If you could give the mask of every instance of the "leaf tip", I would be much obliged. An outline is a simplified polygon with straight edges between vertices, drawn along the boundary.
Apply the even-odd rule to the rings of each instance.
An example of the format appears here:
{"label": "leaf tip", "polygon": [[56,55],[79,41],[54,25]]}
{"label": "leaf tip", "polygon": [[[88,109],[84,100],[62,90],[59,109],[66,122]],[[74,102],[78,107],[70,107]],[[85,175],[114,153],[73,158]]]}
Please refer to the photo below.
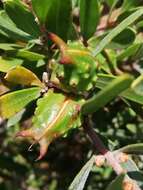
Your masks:
{"label": "leaf tip", "polygon": [[42,159],[45,155],[47,153],[48,147],[50,143],[49,141],[48,141],[44,138],[39,141],[40,147],[40,153],[38,157],[35,161],[38,161]]}

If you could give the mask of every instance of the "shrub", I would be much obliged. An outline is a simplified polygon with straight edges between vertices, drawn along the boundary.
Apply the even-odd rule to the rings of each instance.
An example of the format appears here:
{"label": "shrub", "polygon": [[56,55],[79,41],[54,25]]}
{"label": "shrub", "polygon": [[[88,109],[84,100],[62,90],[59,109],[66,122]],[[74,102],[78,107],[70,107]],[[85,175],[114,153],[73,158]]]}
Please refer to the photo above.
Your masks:
{"label": "shrub", "polygon": [[[0,63],[1,86],[0,105],[1,124],[9,127],[5,130],[16,137],[21,137],[28,138],[32,144],[28,150],[32,150],[32,146],[39,143],[40,147],[40,153],[37,161],[42,159],[46,155],[49,145],[59,137],[69,137],[79,134],[86,133],[94,146],[87,149],[91,152],[87,155],[88,160],[71,184],[68,189],[71,190],[81,190],[85,188],[104,188],[104,181],[108,180],[108,185],[107,190],[121,189],[125,190],[129,189],[134,190],[143,188],[143,179],[142,174],[136,165],[141,165],[140,159],[143,152],[143,144],[141,143],[142,125],[142,116],[141,118],[143,99],[143,80],[141,64],[142,62],[142,21],[143,9],[141,2],[126,0],[122,1],[76,0],[4,0],[1,5],[0,18],[0,33],[1,37],[0,48],[1,52]],[[0,158],[2,163],[9,162],[6,158],[8,158],[14,167],[21,167],[26,172],[28,168],[28,161],[25,162],[23,156],[11,160],[11,155],[5,156]],[[94,187],[94,182],[85,185],[91,169],[93,174],[99,172],[100,177],[96,176],[95,181],[102,181],[101,187]],[[51,183],[49,189],[58,189],[57,180]],[[112,169],[118,176],[110,183]],[[38,182],[32,181],[35,185],[44,189],[45,187]],[[8,136],[4,141],[10,147]],[[6,172],[0,170],[4,176],[11,175]],[[11,131],[13,125],[15,131]],[[23,128],[19,132],[17,128]],[[15,163],[18,158],[18,166]],[[66,183],[65,190],[69,186]],[[132,155],[136,155],[134,160]],[[104,164],[105,169],[101,168]],[[96,152],[92,149],[96,148]],[[41,177],[38,181],[42,181]],[[26,126],[23,127],[24,122]],[[57,143],[54,145],[58,147]]]}

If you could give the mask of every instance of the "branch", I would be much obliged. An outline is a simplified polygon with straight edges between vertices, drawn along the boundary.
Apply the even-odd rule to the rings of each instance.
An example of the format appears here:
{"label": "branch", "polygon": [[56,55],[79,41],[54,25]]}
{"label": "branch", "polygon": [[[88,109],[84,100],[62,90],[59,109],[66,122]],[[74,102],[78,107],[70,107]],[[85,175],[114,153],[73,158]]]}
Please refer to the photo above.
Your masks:
{"label": "branch", "polygon": [[[112,168],[118,176],[119,175],[125,173],[125,174],[127,173],[122,167],[120,163],[121,162],[126,162],[128,158],[127,155],[122,154],[124,153],[119,153],[119,155],[115,156],[114,153],[107,149],[104,144],[98,136],[93,128],[90,126],[89,119],[90,118],[86,117],[85,116],[83,124],[83,128],[90,138],[94,146],[98,151],[101,155],[96,156],[97,160],[95,162],[97,161],[97,164],[99,167],[101,162],[101,164],[103,164],[105,159],[106,159],[108,165],[112,167]],[[141,190],[139,186],[136,183],[136,182],[127,176],[125,176],[125,179],[123,185],[123,189],[126,190],[130,189],[131,190]],[[99,157],[99,161],[98,159]],[[98,164],[99,162],[99,165]]]}
{"label": "branch", "polygon": [[104,156],[106,159],[108,163],[113,169],[116,173],[118,175],[122,174],[123,172],[124,174],[124,170],[121,166],[118,161],[114,156],[113,153],[108,150],[103,143],[94,130],[89,124],[89,120],[88,117],[85,117],[83,125],[83,127],[86,133],[87,133],[91,140],[94,146],[98,151],[100,154],[104,155]]}

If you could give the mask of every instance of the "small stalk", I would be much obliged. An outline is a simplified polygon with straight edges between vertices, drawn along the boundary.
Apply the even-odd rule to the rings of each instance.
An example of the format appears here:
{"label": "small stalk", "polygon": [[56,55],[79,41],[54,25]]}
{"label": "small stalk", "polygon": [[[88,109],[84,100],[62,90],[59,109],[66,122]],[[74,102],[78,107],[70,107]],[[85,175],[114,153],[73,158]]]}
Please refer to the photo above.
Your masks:
{"label": "small stalk", "polygon": [[[85,116],[83,124],[83,128],[90,138],[94,146],[98,151],[101,155],[98,156],[100,156],[102,160],[101,161],[105,159],[104,158],[106,159],[108,165],[111,166],[114,171],[117,175],[126,174],[126,172],[122,167],[120,163],[120,159],[114,155],[114,153],[107,149],[102,141],[98,136],[92,127],[90,126],[89,119],[90,118],[86,117]],[[123,185],[123,189],[126,190],[141,190],[139,186],[138,186],[136,182],[127,176],[126,175],[124,181]],[[98,162],[100,163],[100,161]]]}
{"label": "small stalk", "polygon": [[114,67],[112,63],[112,61],[109,56],[106,50],[102,50],[104,51],[102,53],[105,58],[110,69],[111,73],[115,75],[116,73]]}
{"label": "small stalk", "polygon": [[87,133],[91,140],[94,146],[98,151],[100,154],[104,155],[104,156],[106,159],[108,163],[113,169],[116,173],[118,175],[122,174],[123,172],[124,174],[124,169],[123,169],[118,161],[114,156],[113,153],[108,150],[103,143],[94,130],[91,126],[90,126],[88,117],[85,117],[84,120],[83,127],[86,133]]}

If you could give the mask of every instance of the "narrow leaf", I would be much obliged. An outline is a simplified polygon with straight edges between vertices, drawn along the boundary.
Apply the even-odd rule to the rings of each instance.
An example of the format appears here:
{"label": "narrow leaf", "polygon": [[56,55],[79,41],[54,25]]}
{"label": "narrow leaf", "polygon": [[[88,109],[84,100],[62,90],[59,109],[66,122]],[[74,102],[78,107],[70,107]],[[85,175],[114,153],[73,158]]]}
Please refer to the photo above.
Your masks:
{"label": "narrow leaf", "polygon": [[29,34],[17,28],[17,27],[8,16],[4,10],[0,11],[0,30],[6,34],[7,36],[8,37],[15,40],[26,41],[33,39]]}
{"label": "narrow leaf", "polygon": [[12,69],[6,74],[5,79],[6,80],[9,82],[16,84],[18,84],[30,86],[35,85],[33,86],[38,86],[42,88],[43,86],[43,84],[35,74],[31,71],[21,66],[17,66],[16,68]]}
{"label": "narrow leaf", "polygon": [[17,50],[15,54],[16,54],[16,57],[24,58],[30,61],[37,61],[45,58],[46,57],[42,54],[37,53],[29,51],[25,49],[19,49],[21,50]]}
{"label": "narrow leaf", "polygon": [[117,176],[115,180],[113,181],[112,182],[107,188],[106,190],[123,190],[123,181],[125,176],[126,175],[122,174],[118,176]]}
{"label": "narrow leaf", "polygon": [[134,56],[138,50],[141,46],[143,44],[139,43],[134,43],[134,44],[125,49],[118,54],[120,55],[117,55],[117,60],[121,61],[125,59],[125,58],[129,58],[130,56]]}
{"label": "narrow leaf", "polygon": [[123,147],[117,151],[119,151],[124,152],[128,154],[134,154],[138,155],[136,154],[142,155],[143,153],[143,143],[137,143],[139,144],[134,144],[128,145],[124,147]]}
{"label": "narrow leaf", "polygon": [[124,12],[136,7],[140,5],[139,4],[142,2],[140,1],[134,0],[128,1],[130,0],[124,0],[122,7],[122,12]]}
{"label": "narrow leaf", "polygon": [[131,88],[132,88],[135,93],[143,96],[143,74],[141,75],[135,80],[134,81],[132,84]]}
{"label": "narrow leaf", "polygon": [[34,88],[24,89],[25,90],[20,90],[0,96],[0,113],[1,117],[5,118],[9,118],[14,115],[18,112],[22,110],[26,105],[40,96],[40,92],[41,88],[35,87]]}
{"label": "narrow leaf", "polygon": [[143,15],[143,9],[141,8],[139,9],[135,12],[125,19],[116,27],[106,35],[103,39],[104,40],[101,40],[96,49],[93,51],[93,55],[95,56],[99,53],[107,46],[110,41],[111,43],[111,40],[121,32],[135,21],[142,15]]}
{"label": "narrow leaf", "polygon": [[14,58],[4,58],[0,56],[0,71],[3,72],[7,72],[12,69],[19,65],[21,65],[23,62],[23,60]]}
{"label": "narrow leaf", "polygon": [[100,16],[99,5],[98,6],[99,1],[97,0],[81,0],[80,3],[80,24],[82,36],[87,40],[93,35],[96,30],[96,28],[98,24]]}
{"label": "narrow leaf", "polygon": [[42,25],[46,23],[44,22],[46,22],[49,10],[53,3],[53,0],[41,0],[43,1],[39,0],[32,0],[32,3],[33,9],[39,20]]}
{"label": "narrow leaf", "polygon": [[21,46],[17,44],[7,43],[0,43],[0,49],[1,49],[9,53],[10,54],[11,52],[11,54],[16,56],[17,57],[24,58],[30,61],[37,61],[45,58],[45,55],[37,53],[38,52],[33,52],[28,50],[24,47]]}
{"label": "narrow leaf", "polygon": [[[143,105],[143,96],[139,94],[135,93],[136,92],[132,89],[131,88],[127,89],[127,90],[120,94],[120,96],[125,98],[129,100]],[[100,89],[104,89],[112,80],[116,78],[116,77],[112,75],[100,74],[98,75],[98,79],[96,83],[96,87]]]}
{"label": "narrow leaf", "polygon": [[6,12],[12,21],[16,24],[17,28],[18,28],[25,32],[29,34],[34,38],[38,38],[40,33],[39,30],[39,28],[32,13],[31,12],[26,6],[22,1],[18,0],[5,0],[4,3]]}
{"label": "narrow leaf", "polygon": [[50,9],[47,19],[46,26],[48,30],[56,34],[66,41],[68,36],[70,25],[71,27],[71,15],[72,5],[71,0],[54,0],[54,1]]}
{"label": "narrow leaf", "polygon": [[127,90],[122,93],[121,92],[121,96],[126,97],[124,98],[128,98],[127,99],[140,104],[143,105],[143,96],[138,94],[133,91],[135,90],[129,89]]}
{"label": "narrow leaf", "polygon": [[141,188],[139,189],[143,189],[143,173],[139,171],[139,170],[135,163],[132,159],[129,159],[128,161],[122,164],[123,168],[127,171],[128,176],[132,179],[135,180],[136,184]]}
{"label": "narrow leaf", "polygon": [[133,77],[131,75],[125,74],[121,76],[120,76],[115,79],[110,83],[102,90],[98,93],[92,98],[86,101],[87,102],[83,105],[81,110],[83,114],[87,114],[95,112],[99,109],[103,107],[109,102],[117,96],[123,91],[127,89],[130,85],[133,79]]}
{"label": "narrow leaf", "polygon": [[17,122],[21,122],[19,121],[21,120],[23,115],[24,115],[25,109],[22,110],[15,115],[9,118],[7,122],[7,127],[10,127],[15,125],[19,123]]}
{"label": "narrow leaf", "polygon": [[77,175],[74,179],[69,188],[69,190],[83,190],[88,177],[91,170],[93,166],[95,160],[95,156],[92,156],[91,158],[84,166]]}
{"label": "narrow leaf", "polygon": [[33,8],[41,24],[42,25],[46,26],[47,30],[56,34],[62,38],[62,39],[67,40],[69,29],[71,25],[71,15],[72,5],[71,0],[51,0],[32,0],[32,2]]}
{"label": "narrow leaf", "polygon": [[14,48],[18,48],[22,47],[17,44],[7,43],[0,43],[0,49],[4,50],[5,51],[11,51],[16,49]]}

